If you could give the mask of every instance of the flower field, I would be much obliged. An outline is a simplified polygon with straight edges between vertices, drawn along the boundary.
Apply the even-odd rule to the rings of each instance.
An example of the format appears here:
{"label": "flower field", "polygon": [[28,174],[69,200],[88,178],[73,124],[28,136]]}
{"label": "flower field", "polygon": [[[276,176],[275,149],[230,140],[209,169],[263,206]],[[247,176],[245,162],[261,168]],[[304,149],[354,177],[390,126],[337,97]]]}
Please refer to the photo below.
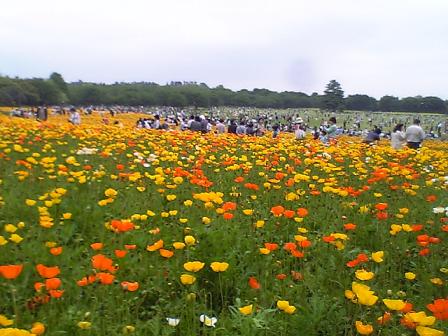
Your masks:
{"label": "flower field", "polygon": [[84,116],[82,126],[74,127],[63,117],[53,117],[46,123],[0,116],[0,335],[288,335],[444,335],[448,329],[448,143],[427,141],[418,153],[412,150],[394,151],[386,141],[372,148],[353,138],[341,138],[336,145],[327,147],[312,140],[297,143],[291,135],[283,134],[277,139],[171,131],[137,130],[133,127],[138,115],[117,115],[123,127],[102,125],[99,116]]}

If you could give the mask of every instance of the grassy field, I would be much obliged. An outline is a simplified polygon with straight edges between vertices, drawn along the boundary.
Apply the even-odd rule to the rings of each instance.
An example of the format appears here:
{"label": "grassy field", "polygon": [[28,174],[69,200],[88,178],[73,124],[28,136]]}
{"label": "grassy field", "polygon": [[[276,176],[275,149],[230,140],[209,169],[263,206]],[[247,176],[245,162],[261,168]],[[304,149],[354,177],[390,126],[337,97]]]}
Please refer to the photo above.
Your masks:
{"label": "grassy field", "polygon": [[448,143],[428,141],[418,152],[408,149],[394,152],[386,140],[373,148],[360,143],[360,139],[343,137],[330,147],[310,139],[297,143],[290,134],[281,134],[280,138],[202,135],[185,132],[134,129],[137,114],[123,114],[116,117],[123,126],[105,126],[98,115],[83,116],[81,126],[74,127],[63,117],[52,117],[46,123],[0,115],[0,335],[118,335],[125,334],[148,335],[443,335],[448,329],[448,236]]}

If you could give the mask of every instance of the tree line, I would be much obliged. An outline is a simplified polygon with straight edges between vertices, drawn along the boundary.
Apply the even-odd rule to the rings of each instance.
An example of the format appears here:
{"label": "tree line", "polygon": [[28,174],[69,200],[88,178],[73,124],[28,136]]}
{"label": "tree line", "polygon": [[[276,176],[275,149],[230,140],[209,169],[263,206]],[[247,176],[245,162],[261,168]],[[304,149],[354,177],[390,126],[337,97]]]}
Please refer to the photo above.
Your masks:
{"label": "tree line", "polygon": [[323,94],[314,93],[310,95],[300,92],[293,92],[289,91],[279,92],[261,89],[233,91],[220,85],[212,89],[203,83],[187,82],[174,82],[164,85],[148,82],[103,84],[83,82],[66,83],[62,76],[57,73],[52,73],[48,79],[37,78],[25,79],[0,76],[0,106],[18,106],[57,105],[63,104],[76,105],[117,105],[140,106],[170,106],[179,107],[192,106],[199,107],[222,106],[239,106],[263,108],[319,108],[335,111],[345,109],[349,110],[372,111],[434,112],[447,113],[448,109],[448,101],[435,97],[424,97],[420,96],[400,98],[388,95],[382,97],[378,100],[365,94],[344,95],[341,85],[335,80],[329,82]]}

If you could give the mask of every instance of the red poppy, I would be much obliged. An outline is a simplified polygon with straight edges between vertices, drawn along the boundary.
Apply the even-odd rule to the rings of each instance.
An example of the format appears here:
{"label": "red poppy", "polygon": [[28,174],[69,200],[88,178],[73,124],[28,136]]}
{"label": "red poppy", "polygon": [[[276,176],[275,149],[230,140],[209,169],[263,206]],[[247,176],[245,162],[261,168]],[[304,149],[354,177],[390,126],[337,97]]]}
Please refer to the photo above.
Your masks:
{"label": "red poppy", "polygon": [[286,274],[280,273],[282,274],[277,274],[276,277],[278,280],[284,280],[287,276]]}
{"label": "red poppy", "polygon": [[223,214],[223,218],[226,220],[230,220],[235,216],[231,213],[226,212],[226,213]]}
{"label": "red poppy", "polygon": [[435,202],[437,200],[437,196],[435,195],[429,195],[426,197],[426,201],[429,202]]}
{"label": "red poppy", "polygon": [[432,303],[427,305],[428,310],[430,310],[436,318],[436,319],[441,320],[448,320],[448,299],[437,299]]}

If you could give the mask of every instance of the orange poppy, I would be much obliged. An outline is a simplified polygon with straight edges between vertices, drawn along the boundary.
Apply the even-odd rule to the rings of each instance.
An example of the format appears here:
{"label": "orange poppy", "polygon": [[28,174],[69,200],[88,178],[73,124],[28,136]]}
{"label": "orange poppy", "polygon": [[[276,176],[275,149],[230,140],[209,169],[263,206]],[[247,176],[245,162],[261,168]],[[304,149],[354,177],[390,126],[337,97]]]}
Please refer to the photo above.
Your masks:
{"label": "orange poppy", "polygon": [[57,256],[61,254],[63,250],[63,248],[61,247],[54,247],[50,249],[50,253],[55,256]]}
{"label": "orange poppy", "polygon": [[284,212],[284,216],[287,218],[292,218],[294,216],[295,212],[291,210],[285,210]]}
{"label": "orange poppy", "polygon": [[60,270],[58,266],[48,267],[42,264],[38,264],[37,266],[36,264],[36,269],[41,277],[46,278],[53,278],[60,274]]}
{"label": "orange poppy", "polygon": [[275,179],[280,180],[282,180],[285,176],[285,174],[280,172],[277,172],[275,175]]}
{"label": "orange poppy", "polygon": [[151,252],[154,251],[155,251],[163,247],[164,243],[163,240],[158,240],[158,241],[151,245],[149,245],[147,246],[147,250]]}
{"label": "orange poppy", "polygon": [[344,229],[349,231],[350,230],[354,230],[356,229],[356,225],[352,223],[348,223],[344,225]]}
{"label": "orange poppy", "polygon": [[93,243],[89,246],[94,250],[98,250],[102,249],[104,245],[102,244],[104,243],[97,242],[95,243]]}
{"label": "orange poppy", "polygon": [[265,243],[264,245],[266,249],[270,250],[268,251],[273,251],[277,249],[278,249],[278,244],[276,243]]}
{"label": "orange poppy", "polygon": [[323,236],[322,239],[324,242],[328,243],[332,242],[336,240],[334,236]]}
{"label": "orange poppy", "polygon": [[132,250],[136,248],[136,245],[134,244],[127,244],[126,246],[125,244],[125,249],[130,250]]}
{"label": "orange poppy", "polygon": [[388,204],[386,203],[379,203],[375,205],[375,208],[379,211],[383,211],[387,209],[388,208]]}
{"label": "orange poppy", "polygon": [[429,240],[429,242],[433,244],[437,244],[440,243],[440,238],[436,237],[430,237]]}
{"label": "orange poppy", "polygon": [[402,313],[407,313],[411,311],[412,311],[413,307],[413,304],[409,302],[405,302],[405,305],[401,310]]}
{"label": "orange poppy", "polygon": [[417,232],[422,230],[423,229],[423,225],[421,224],[416,224],[412,225],[412,231]]}
{"label": "orange poppy", "polygon": [[102,283],[100,284],[108,285],[112,284],[115,278],[115,277],[113,274],[102,272],[96,274],[96,278]]}
{"label": "orange poppy", "polygon": [[236,209],[236,203],[232,202],[225,202],[222,207],[224,211],[231,211]]}
{"label": "orange poppy", "polygon": [[137,282],[130,282],[125,281],[121,282],[122,289],[132,292],[136,291],[139,287],[139,283]]}
{"label": "orange poppy", "polygon": [[402,317],[400,320],[400,324],[409,329],[414,329],[416,328],[418,324],[410,320],[405,317]]}
{"label": "orange poppy", "polygon": [[302,258],[304,257],[304,253],[300,251],[296,250],[290,250],[291,254],[295,257],[298,258]]}
{"label": "orange poppy", "polygon": [[258,281],[255,277],[249,277],[248,283],[251,288],[254,289],[260,289],[261,287],[260,283]]}
{"label": "orange poppy", "polygon": [[388,213],[384,211],[379,211],[376,215],[377,219],[382,220],[386,220],[388,217]]}
{"label": "orange poppy", "polygon": [[112,220],[111,223],[112,228],[114,228],[116,232],[125,232],[133,230],[135,227],[133,223],[129,221]]}
{"label": "orange poppy", "polygon": [[297,246],[294,242],[288,242],[284,244],[283,248],[288,251],[293,250],[294,250],[298,247]]}
{"label": "orange poppy", "polygon": [[284,213],[285,209],[283,206],[279,205],[277,206],[275,206],[271,208],[271,213],[275,216],[280,216]]}
{"label": "orange poppy", "polygon": [[114,272],[115,270],[112,259],[108,258],[101,254],[100,254],[93,256],[91,259],[93,267],[101,271],[106,271]]}
{"label": "orange poppy", "polygon": [[83,277],[82,279],[77,281],[77,285],[81,287],[86,286],[89,284],[88,278],[87,277]]}
{"label": "orange poppy", "polygon": [[45,280],[45,286],[47,290],[54,290],[59,288],[61,284],[61,280],[58,278],[50,278]]}
{"label": "orange poppy", "polygon": [[171,258],[174,254],[174,252],[172,251],[161,248],[160,250],[159,248],[159,253],[162,257],[167,258]]}
{"label": "orange poppy", "polygon": [[381,325],[384,325],[388,323],[391,319],[391,313],[389,312],[385,312],[382,316],[377,319],[377,323]]}
{"label": "orange poppy", "polygon": [[124,258],[128,252],[127,250],[122,250],[116,249],[114,252],[117,258]]}
{"label": "orange poppy", "polygon": [[303,208],[298,208],[297,211],[298,216],[304,218],[302,217],[306,217],[308,214],[309,213],[307,209]]}
{"label": "orange poppy", "polygon": [[5,278],[8,279],[14,279],[18,277],[22,271],[23,269],[23,265],[0,265],[0,275]]}
{"label": "orange poppy", "polygon": [[312,245],[311,241],[307,240],[302,240],[304,241],[301,241],[297,243],[300,247],[305,248],[307,248],[311,246]]}
{"label": "orange poppy", "polygon": [[40,282],[36,282],[34,285],[34,287],[36,291],[36,292],[40,292],[41,290],[45,285],[44,283]]}
{"label": "orange poppy", "polygon": [[50,290],[49,292],[50,296],[54,298],[58,298],[62,297],[62,296],[64,292],[64,290]]}
{"label": "orange poppy", "polygon": [[425,256],[430,254],[430,249],[428,248],[424,248],[426,249],[422,249],[419,253],[420,256]]}
{"label": "orange poppy", "polygon": [[235,177],[234,182],[239,183],[243,182],[244,180],[244,178],[240,176],[236,178]]}

